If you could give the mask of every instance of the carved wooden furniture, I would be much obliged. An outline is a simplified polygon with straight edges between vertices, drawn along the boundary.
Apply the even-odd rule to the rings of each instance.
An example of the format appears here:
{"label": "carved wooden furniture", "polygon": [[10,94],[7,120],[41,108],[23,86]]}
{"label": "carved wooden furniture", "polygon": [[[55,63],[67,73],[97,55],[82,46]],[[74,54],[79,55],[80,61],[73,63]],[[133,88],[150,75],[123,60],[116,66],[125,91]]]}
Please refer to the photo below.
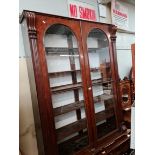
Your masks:
{"label": "carved wooden furniture", "polygon": [[117,155],[125,153],[129,148],[129,132],[123,124],[123,119],[121,111],[121,104],[119,101],[119,84],[117,62],[115,47],[116,39],[116,28],[114,25],[84,21],[29,11],[24,11],[21,17],[20,23],[22,24],[22,28],[26,53],[27,55],[27,64],[30,82],[31,91],[36,129],[38,146],[40,155],[89,155],[112,154]]}
{"label": "carved wooden furniture", "polygon": [[125,80],[121,80],[120,83],[120,90],[121,104],[123,109],[130,108],[131,106],[131,95],[130,80],[128,79],[123,79]]}
{"label": "carved wooden furniture", "polygon": [[131,107],[132,103],[131,94],[131,81],[129,79],[125,78],[125,79],[120,81],[120,99],[122,107],[123,113],[123,117],[127,127],[130,128],[131,126]]}

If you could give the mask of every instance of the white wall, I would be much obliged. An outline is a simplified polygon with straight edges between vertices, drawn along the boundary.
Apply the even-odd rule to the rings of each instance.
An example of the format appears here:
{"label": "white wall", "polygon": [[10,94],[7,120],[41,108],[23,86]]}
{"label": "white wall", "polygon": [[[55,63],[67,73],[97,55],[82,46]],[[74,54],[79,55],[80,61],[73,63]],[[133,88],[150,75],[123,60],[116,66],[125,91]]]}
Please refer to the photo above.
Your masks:
{"label": "white wall", "polygon": [[[105,23],[111,24],[112,23],[111,14],[111,5],[109,4],[103,6],[106,6],[106,17],[103,17],[99,16],[99,18],[100,22]],[[100,5],[101,5],[101,4],[100,3]],[[100,16],[100,13],[99,14]]]}
{"label": "white wall", "polygon": [[[65,16],[69,16],[68,12],[67,8],[68,10],[67,0],[19,0],[20,3],[19,10],[21,14],[22,10],[28,10],[40,12],[52,14],[56,15]],[[98,9],[97,6],[97,1],[95,0],[75,0],[78,1],[90,4],[96,7],[96,9]],[[97,13],[97,18],[98,16],[98,11]]]}
{"label": "white wall", "polygon": [[129,20],[128,25],[129,25],[127,30],[133,32],[135,32],[135,6],[131,4],[124,2],[126,1],[120,0],[120,3],[126,7],[128,8],[128,22]]}
{"label": "white wall", "polygon": [[[132,33],[132,34],[125,32],[127,33],[120,33],[118,30],[117,35],[116,45],[117,57],[118,63],[119,75],[122,80],[125,77],[123,76],[128,76],[131,68],[132,67],[132,63],[131,48],[131,43],[132,45],[135,41],[135,35]],[[135,32],[135,6],[131,4],[127,3],[123,2],[125,1],[120,0],[120,4],[121,3],[126,7],[128,8],[128,31],[133,32]]]}
{"label": "white wall", "polygon": [[21,27],[21,25],[19,25],[19,57],[24,57],[25,56],[25,52],[24,47],[22,34]]}
{"label": "white wall", "polygon": [[132,62],[131,47],[131,43],[132,45],[135,41],[135,36],[134,34],[120,33],[118,31],[117,36],[116,45],[117,57],[118,63],[119,75],[121,79],[123,79],[125,75],[126,76],[128,77],[130,72],[130,70],[132,66]]}
{"label": "white wall", "polygon": [[26,64],[26,59],[24,58],[20,58],[19,63],[19,104],[19,122],[20,132],[19,130],[20,137],[19,135],[20,140],[19,144],[20,150],[22,155],[38,155],[38,153],[36,137],[34,121],[31,98],[30,89],[28,75]]}

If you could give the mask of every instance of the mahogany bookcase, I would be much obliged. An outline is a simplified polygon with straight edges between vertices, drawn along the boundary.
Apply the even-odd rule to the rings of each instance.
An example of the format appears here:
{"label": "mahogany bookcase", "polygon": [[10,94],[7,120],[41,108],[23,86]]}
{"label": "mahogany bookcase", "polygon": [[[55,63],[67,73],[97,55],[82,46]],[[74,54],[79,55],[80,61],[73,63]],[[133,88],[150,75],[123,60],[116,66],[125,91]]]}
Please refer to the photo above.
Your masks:
{"label": "mahogany bookcase", "polygon": [[30,11],[24,11],[19,21],[22,25],[22,29],[24,41],[31,92],[36,130],[38,147],[40,155],[74,155],[72,154],[83,155],[112,154],[116,155],[125,153],[129,148],[129,141],[130,133],[123,124],[121,105],[119,97],[119,82],[116,51],[116,26],[108,24],[80,20],[52,15]]}

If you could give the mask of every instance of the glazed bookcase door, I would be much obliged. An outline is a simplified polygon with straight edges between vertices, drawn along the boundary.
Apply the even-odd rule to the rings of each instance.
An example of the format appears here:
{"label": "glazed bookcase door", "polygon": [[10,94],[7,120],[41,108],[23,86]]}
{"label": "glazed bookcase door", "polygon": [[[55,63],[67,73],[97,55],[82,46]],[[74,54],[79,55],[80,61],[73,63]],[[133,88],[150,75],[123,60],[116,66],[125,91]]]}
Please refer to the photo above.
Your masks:
{"label": "glazed bookcase door", "polygon": [[109,40],[105,32],[106,30],[108,34],[108,29],[100,24],[89,23],[83,23],[82,26],[82,32],[84,33],[83,42],[84,50],[88,52],[86,53],[85,54],[85,60],[87,68],[87,82],[88,86],[89,101],[92,106],[91,109],[94,114],[94,118],[92,118],[92,120],[94,119],[94,128],[96,140],[101,139],[103,138],[117,129],[117,125],[116,104],[115,100],[116,94],[115,90],[114,69],[110,66],[112,66],[110,51],[110,47]]}
{"label": "glazed bookcase door", "polygon": [[59,153],[61,155],[70,155],[82,149],[87,146],[88,146],[89,142],[87,125],[87,121],[85,109],[85,102],[83,90],[83,83],[81,75],[81,71],[80,58],[77,38],[75,36],[70,28],[61,24],[57,24],[50,26],[47,30],[45,34],[44,43],[46,53],[46,57],[49,79],[49,83],[51,91],[51,97],[54,116],[55,127],[58,147]]}

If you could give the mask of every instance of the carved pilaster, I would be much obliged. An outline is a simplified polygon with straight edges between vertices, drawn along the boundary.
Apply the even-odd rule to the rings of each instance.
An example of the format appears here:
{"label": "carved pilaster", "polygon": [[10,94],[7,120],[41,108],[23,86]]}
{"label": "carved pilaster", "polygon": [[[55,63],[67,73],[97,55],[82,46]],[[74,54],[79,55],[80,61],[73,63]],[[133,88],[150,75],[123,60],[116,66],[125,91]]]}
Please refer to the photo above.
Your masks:
{"label": "carved pilaster", "polygon": [[[39,52],[37,46],[37,33],[35,25],[36,21],[34,12],[30,12],[24,11],[21,18],[21,24],[24,19],[25,19],[24,25],[23,28],[25,33],[23,33],[23,37],[25,37],[25,43],[27,55],[27,65],[29,78],[31,95],[33,110],[35,126],[36,135],[37,141],[38,155],[45,155],[44,150],[43,140],[41,124],[39,113],[39,110],[38,105],[39,107],[38,101],[37,94],[39,90],[38,86],[37,88],[37,83],[39,83],[41,70],[40,66],[39,57]],[[28,32],[28,36],[27,34]],[[31,50],[28,50],[29,49]]]}
{"label": "carved pilaster", "polygon": [[110,38],[112,42],[116,42],[116,36],[117,26],[112,25],[114,26],[110,27]]}
{"label": "carved pilaster", "polygon": [[114,25],[113,25],[109,28],[111,43],[112,50],[113,52],[113,56],[115,61],[114,61],[115,63],[114,68],[115,66],[116,80],[119,81],[118,71],[117,64],[117,60],[116,47],[116,35],[117,27]]}
{"label": "carved pilaster", "polygon": [[35,13],[31,12],[24,12],[24,16],[26,17],[28,30],[29,38],[32,39],[37,39],[37,33],[35,25],[36,22]]}
{"label": "carved pilaster", "polygon": [[36,20],[35,13],[31,12],[29,12],[25,11],[24,14],[25,20],[26,18],[27,28],[28,34],[31,50],[31,52],[33,59],[34,66],[38,67],[37,68],[36,73],[35,71],[36,76],[39,76],[40,77],[41,68],[39,62],[39,52],[37,46],[37,37],[36,24]]}
{"label": "carved pilaster", "polygon": [[118,68],[117,59],[116,44],[116,36],[117,26],[113,25],[109,28],[110,35],[111,45],[111,47],[113,52],[112,52],[113,54],[114,62],[113,66],[114,65],[115,76],[116,84],[117,101],[118,109],[119,107],[118,119],[118,123],[122,132],[124,130],[127,128],[124,126],[124,123],[122,123],[123,119],[123,115],[121,114],[124,114],[119,111],[122,111],[121,106],[120,98],[119,83],[119,79]]}
{"label": "carved pilaster", "polygon": [[[36,130],[38,129],[38,125],[41,130],[41,133],[37,132],[38,134],[37,138],[38,146],[39,151],[39,155],[57,155],[58,150],[57,147],[56,140],[55,125],[53,119],[53,114],[51,110],[49,110],[51,107],[51,94],[49,86],[49,83],[44,81],[48,81],[48,75],[46,66],[45,61],[46,60],[44,51],[38,49],[41,49],[38,47],[42,47],[42,41],[40,44],[39,39],[45,37],[43,36],[38,36],[38,32],[36,25],[36,20],[41,20],[37,18],[36,17],[36,13],[27,11],[24,11],[23,15],[23,19],[25,18],[27,26],[27,30],[29,42],[29,44],[31,52],[32,61],[34,73],[36,90],[37,95],[38,105],[33,104],[34,114],[35,119],[35,109],[39,107],[39,111],[40,115],[39,115],[41,122],[42,123],[35,124],[36,126]],[[46,76],[45,74],[43,75],[44,72],[46,72]],[[37,122],[37,120],[34,121]],[[54,135],[52,134],[55,133]]]}

